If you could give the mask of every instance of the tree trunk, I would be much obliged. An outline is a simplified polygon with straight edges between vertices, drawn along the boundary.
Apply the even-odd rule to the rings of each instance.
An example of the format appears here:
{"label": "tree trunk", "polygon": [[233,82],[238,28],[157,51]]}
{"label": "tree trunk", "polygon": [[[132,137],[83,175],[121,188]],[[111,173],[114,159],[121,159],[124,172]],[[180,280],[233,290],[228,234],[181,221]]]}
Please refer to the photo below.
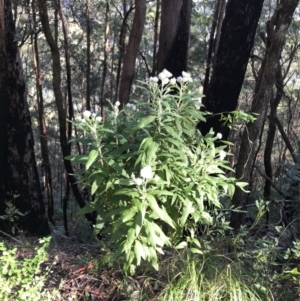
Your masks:
{"label": "tree trunk", "polygon": [[40,62],[38,48],[38,35],[36,27],[36,18],[35,11],[36,13],[35,4],[33,0],[32,5],[33,11],[34,33],[32,37],[33,60],[34,64],[36,81],[36,89],[38,109],[38,116],[40,132],[40,140],[42,159],[42,171],[44,178],[44,186],[46,190],[47,196],[47,211],[49,220],[53,223],[54,207],[53,191],[52,180],[52,174],[50,162],[48,142],[46,123],[45,119],[44,110],[44,104],[42,84],[43,80],[43,76],[40,71]]}
{"label": "tree trunk", "polygon": [[[285,42],[285,38],[295,10],[300,0],[283,0],[276,9],[270,21],[267,22],[267,35],[269,47],[266,54],[263,64],[260,77],[256,87],[252,105],[251,112],[259,114],[254,122],[247,125],[243,133],[241,143],[236,169],[236,177],[237,179],[248,183],[250,179],[250,171],[253,161],[255,150],[256,141],[259,134],[263,120],[272,92],[283,46]],[[241,189],[237,188],[232,200],[232,205],[235,207],[241,207],[242,210],[246,211],[246,194]],[[231,219],[231,225],[236,231],[244,224],[246,213],[232,212]]]}
{"label": "tree trunk", "polygon": [[104,40],[104,55],[103,70],[102,74],[101,91],[100,102],[101,110],[101,114],[103,122],[105,121],[105,117],[104,104],[105,100],[106,84],[106,78],[108,66],[109,45],[108,37],[109,31],[109,25],[110,19],[109,21],[110,13],[110,5],[108,0],[106,2],[105,25]]}
{"label": "tree trunk", "polygon": [[208,49],[206,61],[205,72],[205,77],[203,87],[203,94],[206,95],[208,88],[209,81],[210,75],[210,71],[212,67],[212,63],[213,51],[216,56],[216,52],[214,52],[214,47],[215,35],[217,27],[217,23],[219,26],[219,16],[221,7],[223,0],[216,0],[215,3],[214,13],[213,16],[213,20],[210,33],[208,45]]}
{"label": "tree trunk", "polygon": [[[50,231],[45,213],[45,211],[36,163],[34,151],[34,144],[28,105],[26,100],[25,81],[24,83],[22,65],[17,44],[15,41],[15,27],[12,15],[10,0],[0,0],[0,103],[0,170],[0,215],[5,215],[6,202],[10,202],[22,213],[28,212],[25,216],[15,221],[15,226],[32,234],[43,235],[48,235]],[[6,223],[5,219],[0,225],[3,230],[9,231],[12,229],[6,229],[2,227]]]}
{"label": "tree trunk", "polygon": [[[62,94],[61,89],[61,74],[60,55],[57,43],[55,41],[52,35],[50,27],[46,2],[43,0],[38,0],[40,17],[42,25],[43,30],[47,41],[50,47],[52,59],[53,81],[53,87],[56,104],[58,112],[59,125],[60,141],[63,156],[64,160],[64,164],[69,182],[71,186],[73,194],[80,208],[84,207],[86,205],[79,190],[72,166],[70,161],[65,159],[70,154],[70,150],[68,145],[66,121],[66,111],[64,107],[64,103]],[[92,222],[96,221],[92,214],[86,214],[87,219]]]}
{"label": "tree trunk", "polygon": [[151,76],[153,76],[156,74],[157,62],[157,52],[158,34],[158,28],[160,12],[160,0],[156,0],[156,10],[154,28],[154,35],[153,40],[154,38],[153,47],[153,55],[152,69]]}
{"label": "tree trunk", "polygon": [[228,127],[223,127],[220,118],[220,113],[224,113],[232,111],[236,109],[247,66],[248,60],[252,49],[257,26],[264,0],[229,0],[226,7],[225,17],[223,21],[220,39],[217,54],[215,54],[214,69],[207,90],[206,96],[203,100],[206,110],[215,114],[208,118],[206,123],[201,122],[197,125],[203,135],[207,134],[212,127],[216,134],[219,132],[223,134],[223,139],[228,139],[229,131]]}
{"label": "tree trunk", "polygon": [[87,35],[87,60],[86,65],[87,63],[86,76],[86,110],[91,110],[90,93],[90,80],[91,60],[91,53],[90,49],[91,43],[91,36],[90,15],[90,0],[86,0],[86,15]]}
{"label": "tree trunk", "polygon": [[123,62],[122,72],[120,85],[119,96],[119,100],[121,104],[121,107],[128,103],[130,99],[130,93],[133,80],[135,72],[135,63],[138,53],[139,47],[142,37],[145,22],[146,10],[146,0],[135,0],[135,11],[133,23],[130,35]]}
{"label": "tree trunk", "polygon": [[264,186],[264,200],[270,200],[271,194],[271,188],[272,186],[270,181],[273,177],[272,162],[272,155],[273,145],[275,137],[276,131],[276,124],[275,119],[277,111],[277,108],[281,100],[283,93],[283,84],[284,86],[281,67],[278,61],[278,69],[276,77],[276,82],[277,90],[276,97],[270,99],[270,115],[268,116],[269,120],[269,127],[266,142],[264,154],[264,158],[265,174],[270,180],[266,179]]}
{"label": "tree trunk", "polygon": [[187,71],[188,52],[190,32],[191,14],[192,0],[162,0],[161,15],[161,23],[159,41],[159,47],[157,57],[157,65],[158,63],[157,71],[158,73],[166,69],[172,73],[176,77],[181,76],[182,71]]}

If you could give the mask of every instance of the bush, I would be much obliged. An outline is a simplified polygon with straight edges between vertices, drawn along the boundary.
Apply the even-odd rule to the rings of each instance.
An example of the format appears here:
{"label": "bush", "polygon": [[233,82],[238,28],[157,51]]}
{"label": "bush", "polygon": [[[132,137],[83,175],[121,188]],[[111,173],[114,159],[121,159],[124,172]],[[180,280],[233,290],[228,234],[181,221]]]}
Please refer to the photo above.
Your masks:
{"label": "bush", "polygon": [[90,190],[94,200],[79,212],[83,214],[97,210],[96,232],[107,231],[110,236],[110,241],[116,249],[115,257],[125,254],[124,269],[133,273],[136,266],[140,264],[142,259],[149,261],[158,270],[158,260],[157,253],[163,253],[163,246],[177,245],[182,238],[183,228],[190,233],[196,232],[197,224],[210,225],[214,223],[212,208],[221,208],[220,197],[233,195],[236,183],[242,187],[244,183],[237,183],[235,178],[226,176],[225,171],[230,169],[226,160],[226,146],[229,142],[221,141],[222,135],[211,132],[204,136],[195,128],[199,120],[204,121],[208,113],[198,110],[202,107],[201,100],[202,95],[196,92],[196,85],[187,73],[183,72],[183,77],[176,79],[165,69],[157,78],[150,78],[149,83],[141,83],[141,88],[147,92],[147,101],[136,101],[119,111],[119,102],[111,106],[112,110],[105,111],[105,121],[98,113],[84,112],[84,119],[74,123],[82,132],[82,136],[74,140],[88,145],[88,155],[75,155],[67,157],[72,161],[84,164],[85,168],[77,173],[84,186]]}
{"label": "bush", "polygon": [[25,258],[19,260],[17,254],[17,248],[8,249],[3,242],[0,242],[0,250],[2,254],[0,257],[0,300],[17,300],[15,301],[24,300],[38,301],[41,300],[51,300],[51,296],[43,290],[46,279],[49,272],[49,268],[45,273],[41,274],[40,268],[40,264],[46,260],[47,256],[46,248],[47,248],[50,242],[50,237],[40,240],[41,246],[35,249],[36,253],[35,257]]}

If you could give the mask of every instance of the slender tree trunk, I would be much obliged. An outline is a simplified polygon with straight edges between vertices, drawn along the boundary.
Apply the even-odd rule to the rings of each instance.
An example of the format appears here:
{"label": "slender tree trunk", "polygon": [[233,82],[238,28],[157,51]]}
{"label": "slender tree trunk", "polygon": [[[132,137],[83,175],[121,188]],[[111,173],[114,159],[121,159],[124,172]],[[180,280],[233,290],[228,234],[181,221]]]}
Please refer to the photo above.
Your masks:
{"label": "slender tree trunk", "polygon": [[86,15],[87,35],[87,58],[86,81],[86,108],[87,110],[91,110],[90,93],[90,80],[91,60],[91,52],[90,48],[91,44],[91,35],[90,16],[90,0],[86,0]]}
{"label": "slender tree trunk", "polygon": [[160,0],[156,0],[156,11],[155,18],[154,31],[154,35],[153,52],[153,60],[151,76],[153,76],[156,74],[157,62],[157,52],[158,34],[158,28],[160,12]]}
{"label": "slender tree trunk", "polygon": [[[63,158],[67,157],[71,153],[68,145],[66,121],[66,111],[64,107],[64,102],[61,90],[61,74],[60,55],[58,47],[52,35],[51,30],[49,23],[48,13],[46,3],[44,0],[38,0],[39,8],[40,18],[45,36],[48,43],[50,47],[52,60],[53,80],[53,87],[56,104],[58,112],[59,125],[60,141],[62,152]],[[73,194],[80,208],[84,207],[86,205],[79,190],[72,166],[69,160],[64,159],[64,164],[69,182],[71,186]],[[92,214],[87,214],[86,216],[89,221],[94,222],[94,218]]]}
{"label": "slender tree trunk", "polygon": [[[255,93],[252,105],[251,112],[259,114],[254,122],[247,125],[243,134],[236,169],[236,175],[237,179],[248,183],[250,179],[250,168],[252,165],[256,147],[256,143],[264,116],[268,106],[268,102],[271,96],[282,50],[285,42],[285,38],[295,10],[300,0],[283,0],[276,9],[270,21],[267,22],[267,33],[269,44],[265,58],[264,64],[259,81],[257,84]],[[237,188],[232,200],[232,205],[235,207],[240,207],[244,210],[246,210],[246,194],[241,189]],[[231,219],[231,226],[236,230],[238,230],[245,220],[245,213],[232,212]]]}
{"label": "slender tree trunk", "polygon": [[181,75],[183,71],[187,71],[188,50],[190,33],[191,12],[192,2],[191,0],[162,0],[161,17],[161,24],[159,40],[159,47],[157,57],[157,65],[158,63],[157,71],[160,72],[164,69],[166,69],[172,73],[176,77]]}
{"label": "slender tree trunk", "polygon": [[[218,17],[220,12],[221,4],[223,0],[216,0],[215,3],[214,13],[213,16],[213,20],[211,28],[208,46],[208,50],[205,69],[205,77],[203,87],[203,93],[205,96],[207,92],[210,75],[210,71],[212,67],[212,60],[214,48],[215,35],[218,22]],[[216,56],[216,51],[215,54]]]}
{"label": "slender tree trunk", "polygon": [[[269,127],[266,142],[264,154],[264,159],[265,173],[268,178],[272,180],[273,176],[272,163],[272,155],[274,140],[276,132],[276,124],[275,119],[277,111],[277,108],[281,100],[283,93],[283,80],[281,67],[278,61],[278,69],[276,77],[276,81],[277,91],[275,98],[270,98],[270,115],[268,116],[269,120]],[[271,194],[271,188],[272,186],[270,181],[266,179],[264,186],[264,200],[270,200]]]}
{"label": "slender tree trunk", "polygon": [[122,67],[122,63],[125,52],[125,42],[127,26],[127,20],[129,16],[133,9],[132,5],[128,11],[127,12],[125,2],[126,4],[126,0],[124,2],[123,0],[124,11],[124,15],[120,31],[119,41],[118,46],[119,50],[119,54],[117,67],[116,84],[115,102],[119,99],[120,83],[121,71]]}
{"label": "slender tree trunk", "polygon": [[135,11],[133,23],[129,39],[124,58],[121,78],[119,96],[119,100],[121,104],[121,107],[128,103],[130,99],[130,93],[133,80],[135,72],[135,62],[138,54],[139,46],[141,41],[144,28],[146,12],[146,0],[135,0]]}
{"label": "slender tree trunk", "polygon": [[47,195],[48,209],[47,211],[49,220],[53,223],[54,207],[53,190],[52,181],[52,174],[49,153],[47,130],[44,112],[44,104],[42,84],[43,82],[43,76],[40,71],[40,62],[38,48],[38,34],[36,28],[36,13],[35,4],[33,0],[32,4],[33,12],[33,19],[35,31],[32,37],[33,59],[35,69],[36,85],[37,100],[38,106],[38,110],[40,133],[40,140],[42,159],[42,169],[44,177],[44,184],[46,191]]}
{"label": "slender tree trunk", "polygon": [[104,54],[103,69],[101,87],[100,105],[101,107],[101,115],[104,122],[105,119],[104,104],[105,100],[106,84],[106,77],[108,66],[109,43],[108,40],[109,29],[110,5],[108,0],[106,2],[105,25],[104,40]]}
{"label": "slender tree trunk", "polygon": [[[45,211],[36,163],[34,151],[34,143],[31,125],[31,121],[26,96],[25,82],[23,76],[22,63],[20,58],[19,51],[15,38],[15,25],[13,20],[11,2],[10,0],[0,0],[0,137],[1,141],[0,145],[0,214],[5,215],[6,202],[11,202],[17,209],[23,213],[29,212],[25,216],[15,222],[18,228],[27,231],[32,234],[45,235],[50,233]],[[12,231],[3,227],[4,221],[0,226],[3,230]]]}
{"label": "slender tree trunk", "polygon": [[212,112],[214,115],[208,118],[206,123],[201,122],[197,125],[203,135],[207,134],[212,127],[215,133],[219,132],[223,134],[223,139],[227,140],[229,133],[229,129],[225,127],[220,119],[220,113],[224,113],[232,111],[236,109],[247,66],[248,60],[252,49],[257,26],[264,0],[228,0],[226,7],[225,17],[222,23],[221,34],[217,53],[215,55],[215,62],[213,72],[206,92],[206,96],[203,102],[207,111]]}

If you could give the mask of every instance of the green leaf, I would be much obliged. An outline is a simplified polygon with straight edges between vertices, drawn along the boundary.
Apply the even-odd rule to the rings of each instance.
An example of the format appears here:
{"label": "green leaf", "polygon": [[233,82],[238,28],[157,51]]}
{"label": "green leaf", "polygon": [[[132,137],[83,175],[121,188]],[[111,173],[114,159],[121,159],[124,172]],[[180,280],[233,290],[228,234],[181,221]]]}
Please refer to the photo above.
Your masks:
{"label": "green leaf", "polygon": [[92,164],[93,164],[96,159],[98,155],[98,151],[96,150],[91,150],[91,152],[89,154],[88,159],[86,163],[86,169],[87,171]]}
{"label": "green leaf", "polygon": [[148,125],[154,120],[156,119],[156,116],[148,116],[146,117],[141,119],[138,124],[137,127],[141,129],[145,128]]}
{"label": "green leaf", "polygon": [[187,242],[185,241],[183,241],[179,243],[176,247],[176,249],[182,249],[187,247]]}
{"label": "green leaf", "polygon": [[141,256],[145,261],[146,257],[143,246],[142,245],[138,239],[137,241],[136,239],[134,248],[136,259],[137,257],[137,265],[140,265],[141,261]]}
{"label": "green leaf", "polygon": [[91,195],[95,195],[94,194],[98,188],[98,185],[96,180],[95,180],[92,185],[91,190]]}
{"label": "green leaf", "polygon": [[94,211],[95,211],[94,207],[91,206],[91,204],[89,204],[80,209],[77,213],[77,215],[82,215],[93,212]]}
{"label": "green leaf", "polygon": [[160,217],[160,219],[168,224],[173,228],[175,229],[174,223],[170,216],[168,214],[165,209],[162,208],[158,205],[156,200],[152,194],[146,193],[146,197],[152,210]]}

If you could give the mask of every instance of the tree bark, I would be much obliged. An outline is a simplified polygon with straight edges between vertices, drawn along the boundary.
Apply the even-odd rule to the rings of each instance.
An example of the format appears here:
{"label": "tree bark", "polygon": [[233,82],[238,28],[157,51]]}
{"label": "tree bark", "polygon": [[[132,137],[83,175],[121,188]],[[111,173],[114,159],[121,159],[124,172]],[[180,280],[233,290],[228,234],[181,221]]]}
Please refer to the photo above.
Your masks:
{"label": "tree bark", "polygon": [[[247,125],[243,133],[241,143],[236,169],[236,178],[245,182],[249,182],[250,176],[250,171],[253,161],[256,142],[263,119],[268,106],[268,102],[271,97],[276,75],[283,46],[285,42],[285,38],[295,10],[300,0],[282,0],[275,11],[270,21],[267,22],[267,33],[269,45],[263,64],[259,80],[256,86],[256,91],[253,100],[251,112],[259,114],[254,122]],[[246,193],[237,187],[232,200],[232,205],[235,207],[241,207],[242,210],[246,211]],[[244,223],[246,214],[238,212],[232,212],[231,219],[231,227],[237,231]]]}
{"label": "tree bark", "polygon": [[153,40],[154,38],[153,47],[153,58],[152,67],[151,76],[153,76],[156,74],[157,62],[157,53],[158,35],[158,28],[160,12],[160,0],[156,0],[156,9],[154,27],[154,35]]}
{"label": "tree bark", "polygon": [[225,16],[223,21],[220,39],[217,53],[215,55],[215,61],[214,68],[203,103],[207,111],[212,112],[214,115],[208,118],[206,123],[201,122],[197,125],[203,135],[207,134],[212,127],[216,134],[219,132],[223,134],[223,139],[227,140],[229,133],[229,129],[225,127],[220,119],[220,113],[224,113],[232,111],[236,109],[247,66],[248,60],[252,49],[257,26],[264,0],[229,0],[226,7]]}
{"label": "tree bark", "polygon": [[109,31],[110,5],[108,0],[106,2],[105,25],[104,40],[104,53],[103,70],[102,74],[101,91],[100,102],[101,110],[101,114],[103,122],[105,121],[105,116],[104,105],[105,101],[106,85],[106,78],[108,66],[109,45],[108,38]]}
{"label": "tree bark", "polygon": [[[74,176],[74,172],[70,161],[65,159],[70,154],[70,150],[68,145],[66,121],[66,111],[64,107],[64,102],[61,90],[61,74],[60,55],[57,43],[55,41],[52,35],[50,27],[46,2],[43,0],[38,0],[40,17],[42,25],[43,30],[47,41],[50,47],[52,60],[53,80],[53,87],[55,99],[56,104],[58,112],[59,125],[60,141],[62,153],[64,160],[64,164],[69,182],[71,186],[73,194],[80,208],[84,207],[86,204],[82,197],[78,187],[76,178]],[[86,214],[87,219],[92,222],[96,221],[92,214]]]}
{"label": "tree bark", "polygon": [[119,100],[121,104],[121,107],[128,103],[130,100],[130,93],[133,80],[135,72],[135,62],[138,54],[139,46],[141,41],[144,28],[146,12],[146,0],[135,0],[135,11],[133,23],[129,39],[124,58],[119,92]]}
{"label": "tree bark", "polygon": [[38,109],[38,116],[40,132],[40,140],[42,159],[42,175],[44,178],[44,186],[46,190],[47,198],[47,211],[49,220],[53,223],[54,207],[53,191],[52,180],[52,173],[49,154],[47,130],[44,112],[44,102],[42,85],[43,81],[43,76],[40,70],[40,62],[38,48],[38,34],[36,26],[36,13],[35,4],[33,0],[32,5],[33,11],[34,33],[32,36],[33,61],[34,63],[36,82],[36,90]]}
{"label": "tree bark", "polygon": [[181,76],[182,71],[187,71],[188,51],[189,46],[190,30],[191,16],[192,0],[162,0],[161,13],[161,23],[159,41],[159,47],[157,57],[157,65],[158,63],[157,71],[158,73],[166,69],[176,77]]}
{"label": "tree bark", "polygon": [[90,91],[90,85],[91,57],[91,52],[90,48],[91,44],[91,36],[90,15],[90,0],[86,0],[86,15],[87,35],[87,60],[86,65],[87,63],[86,76],[86,110],[91,110]]}
{"label": "tree bark", "polygon": [[[45,211],[36,163],[34,151],[34,143],[31,125],[31,121],[26,96],[25,82],[23,76],[22,63],[20,58],[19,51],[15,38],[15,25],[13,19],[10,0],[0,0],[0,106],[0,194],[0,215],[5,215],[6,202],[10,202],[22,213],[28,212],[25,216],[20,219],[15,221],[17,227],[31,234],[44,235],[48,235],[50,231],[45,213]],[[8,231],[12,230],[3,228],[6,221],[0,223],[2,230]]]}

